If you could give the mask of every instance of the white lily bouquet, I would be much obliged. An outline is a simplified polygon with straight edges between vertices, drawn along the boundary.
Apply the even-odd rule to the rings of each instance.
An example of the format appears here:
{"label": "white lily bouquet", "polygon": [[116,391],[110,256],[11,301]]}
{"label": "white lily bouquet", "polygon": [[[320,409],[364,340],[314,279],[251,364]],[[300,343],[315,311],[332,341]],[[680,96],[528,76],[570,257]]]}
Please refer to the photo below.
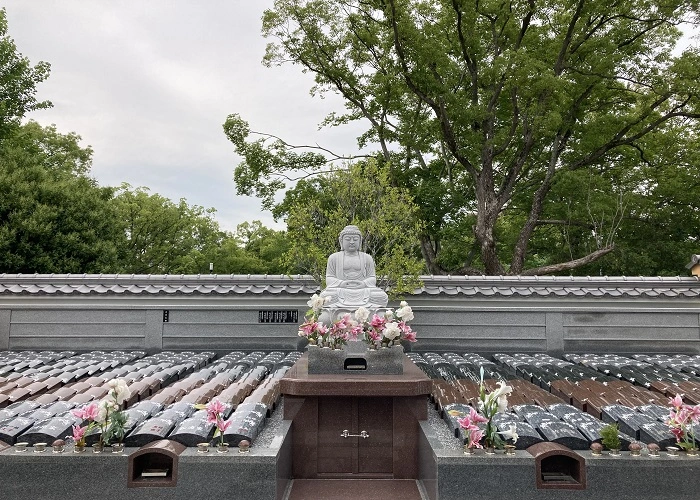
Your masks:
{"label": "white lily bouquet", "polygon": [[499,449],[504,447],[505,443],[504,438],[512,440],[513,445],[517,440],[518,436],[513,424],[508,430],[499,432],[493,421],[493,417],[498,413],[507,411],[508,403],[507,396],[512,393],[513,388],[501,381],[498,382],[498,388],[487,394],[485,390],[484,379],[484,370],[482,365],[480,372],[480,376],[479,411],[486,420],[486,428],[483,434],[485,447],[491,447]]}

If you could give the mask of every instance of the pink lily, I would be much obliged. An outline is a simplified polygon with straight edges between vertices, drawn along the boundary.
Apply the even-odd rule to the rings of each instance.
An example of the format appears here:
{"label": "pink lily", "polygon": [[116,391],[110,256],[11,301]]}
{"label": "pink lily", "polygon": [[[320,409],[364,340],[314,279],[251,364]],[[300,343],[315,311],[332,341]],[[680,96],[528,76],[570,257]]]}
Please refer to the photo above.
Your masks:
{"label": "pink lily", "polygon": [[700,405],[693,405],[695,406],[690,406],[688,410],[688,415],[691,420],[695,423],[699,423],[697,422],[700,421]]}
{"label": "pink lily", "polygon": [[479,414],[474,408],[470,407],[470,413],[469,417],[473,422],[478,423],[487,423],[488,419]]}
{"label": "pink lily", "polygon": [[378,314],[374,314],[370,323],[373,328],[379,329],[383,328],[386,322],[386,319],[377,315]]}
{"label": "pink lily", "polygon": [[682,407],[683,406],[683,402],[682,395],[677,394],[675,397],[670,400],[671,404],[673,407],[678,409]]}
{"label": "pink lily", "polygon": [[484,447],[480,443],[483,437],[483,431],[479,429],[475,429],[470,431],[469,436],[469,447],[482,448]]}
{"label": "pink lily", "polygon": [[76,443],[80,443],[83,439],[87,429],[87,427],[82,427],[74,425],[72,427],[73,440],[74,439]]}
{"label": "pink lily", "polygon": [[228,428],[231,425],[232,421],[230,420],[225,421],[220,419],[217,423],[217,427],[220,433],[223,434]]}
{"label": "pink lily", "polygon": [[458,423],[462,429],[471,431],[474,430],[478,430],[478,427],[475,422],[474,422],[470,419],[471,418],[467,416],[457,420]]}
{"label": "pink lily", "polygon": [[214,414],[220,414],[224,412],[228,407],[218,399],[212,399],[206,407],[206,412]]}

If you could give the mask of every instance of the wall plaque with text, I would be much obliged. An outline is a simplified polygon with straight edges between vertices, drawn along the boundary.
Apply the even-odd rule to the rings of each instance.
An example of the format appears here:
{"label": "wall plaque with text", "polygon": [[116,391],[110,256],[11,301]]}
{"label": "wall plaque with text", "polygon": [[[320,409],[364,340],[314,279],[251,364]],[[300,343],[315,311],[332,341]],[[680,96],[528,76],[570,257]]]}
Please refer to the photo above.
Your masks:
{"label": "wall plaque with text", "polygon": [[258,310],[258,323],[298,323],[298,310]]}

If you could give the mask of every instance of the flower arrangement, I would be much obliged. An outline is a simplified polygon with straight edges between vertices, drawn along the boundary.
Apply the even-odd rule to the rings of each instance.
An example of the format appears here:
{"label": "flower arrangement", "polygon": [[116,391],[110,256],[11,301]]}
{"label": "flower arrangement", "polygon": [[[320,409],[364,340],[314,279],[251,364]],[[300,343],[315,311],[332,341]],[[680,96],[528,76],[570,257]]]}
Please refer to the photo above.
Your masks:
{"label": "flower arrangement", "polygon": [[360,338],[372,348],[397,344],[402,340],[416,342],[416,333],[408,324],[414,317],[411,307],[404,301],[400,302],[400,307],[395,311],[387,309],[383,315],[374,314],[370,320],[370,311],[364,307],[359,307],[353,314],[347,313],[328,327],[317,320],[328,299],[314,294],[306,304],[311,308],[306,312],[305,321],[299,328],[298,335],[307,339],[309,344],[329,347],[335,349],[340,348],[349,341]]}
{"label": "flower arrangement", "polygon": [[124,379],[113,379],[108,382],[110,389],[108,393],[108,398],[102,401],[99,416],[102,430],[101,441],[104,446],[114,439],[121,444],[125,434],[125,428],[127,421],[127,417],[121,409],[123,405],[131,396],[131,392]]}
{"label": "flower arrangement", "polygon": [[416,332],[412,330],[408,324],[414,317],[411,307],[404,300],[400,304],[400,308],[395,311],[388,309],[385,311],[384,315],[374,314],[370,321],[369,312],[366,308],[362,307],[355,311],[355,315],[358,325],[355,331],[356,336],[362,336],[362,340],[372,348],[376,348],[380,345],[386,347],[390,345],[397,344],[402,340],[413,342],[417,340]]}
{"label": "flower arrangement", "polygon": [[228,405],[215,398],[206,405],[205,406],[197,405],[197,409],[205,409],[207,413],[207,423],[214,423],[216,428],[214,435],[215,439],[218,435],[220,438],[220,445],[224,445],[224,433],[232,422],[224,419],[224,415],[228,408]]}
{"label": "flower arrangement", "polygon": [[351,315],[347,313],[340,319],[333,323],[327,331],[327,335],[324,339],[326,345],[334,349],[340,348],[350,340],[356,340],[358,331],[357,328],[357,323],[353,320]]}
{"label": "flower arrangement", "polygon": [[470,413],[469,415],[457,420],[460,426],[466,433],[468,442],[467,445],[468,448],[484,448],[480,443],[484,435],[483,430],[477,425],[480,423],[485,423],[489,421],[479,414],[474,408],[470,408]]}
{"label": "flower arrangement", "polygon": [[479,410],[486,422],[486,427],[484,433],[484,441],[486,447],[503,448],[505,443],[503,438],[498,434],[502,434],[506,439],[510,439],[515,443],[518,437],[513,425],[506,431],[499,432],[492,418],[498,413],[506,411],[508,405],[507,396],[512,393],[512,387],[507,385],[501,381],[497,382],[499,387],[490,393],[486,393],[484,381],[484,370],[481,366],[480,373]]}
{"label": "flower arrangement", "polygon": [[85,446],[85,437],[94,427],[99,427],[101,431],[98,444],[105,447],[113,438],[120,442],[124,439],[127,417],[121,410],[122,405],[129,399],[131,393],[124,379],[113,379],[108,382],[109,391],[107,397],[97,403],[92,403],[78,409],[72,410],[72,414],[88,423],[83,426],[74,425],[72,431],[76,446]]}
{"label": "flower arrangement", "polygon": [[72,415],[83,420],[81,421],[86,422],[88,423],[84,426],[74,425],[72,427],[72,437],[76,446],[81,447],[86,446],[85,437],[97,424],[96,420],[98,413],[98,403],[92,403],[90,404],[71,411]]}
{"label": "flower arrangement", "polygon": [[678,446],[687,451],[697,448],[694,429],[694,425],[700,421],[700,405],[689,405],[684,403],[681,395],[677,395],[670,400],[671,409],[668,420],[666,422],[676,439]]}
{"label": "flower arrangement", "polygon": [[310,308],[307,312],[305,317],[305,321],[299,328],[298,335],[307,339],[309,344],[316,345],[320,344],[328,334],[328,328],[318,321],[320,313],[328,298],[322,298],[315,293],[307,303]]}

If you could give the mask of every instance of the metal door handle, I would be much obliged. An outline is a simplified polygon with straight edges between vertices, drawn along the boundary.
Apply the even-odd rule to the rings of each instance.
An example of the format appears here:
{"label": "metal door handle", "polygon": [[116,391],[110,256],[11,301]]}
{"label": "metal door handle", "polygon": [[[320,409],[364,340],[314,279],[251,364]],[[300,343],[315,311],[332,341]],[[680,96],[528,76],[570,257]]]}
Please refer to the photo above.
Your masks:
{"label": "metal door handle", "polygon": [[350,434],[348,430],[346,429],[341,433],[341,437],[346,438],[351,437],[355,437],[368,438],[370,437],[368,433],[364,430],[361,431],[360,434]]}

